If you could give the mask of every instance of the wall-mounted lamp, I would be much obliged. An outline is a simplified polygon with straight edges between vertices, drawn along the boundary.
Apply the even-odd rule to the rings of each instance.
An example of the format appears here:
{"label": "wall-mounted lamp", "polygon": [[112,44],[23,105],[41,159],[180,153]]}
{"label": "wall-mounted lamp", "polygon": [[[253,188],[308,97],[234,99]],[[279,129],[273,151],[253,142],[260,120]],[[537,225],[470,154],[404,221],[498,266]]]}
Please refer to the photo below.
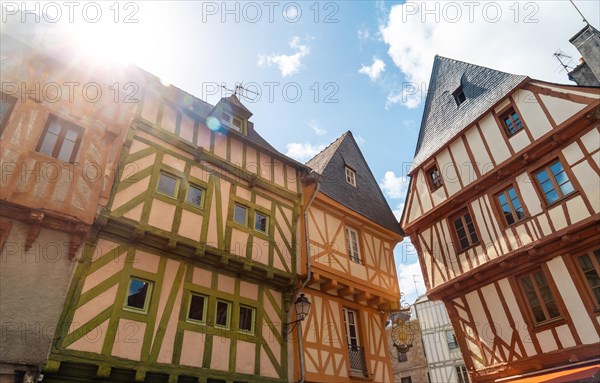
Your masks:
{"label": "wall-mounted lamp", "polygon": [[286,335],[291,333],[298,324],[300,322],[304,320],[308,315],[310,310],[311,302],[305,296],[305,294],[301,293],[294,303],[296,311],[297,316],[297,320],[287,323],[285,323],[284,328],[284,332]]}

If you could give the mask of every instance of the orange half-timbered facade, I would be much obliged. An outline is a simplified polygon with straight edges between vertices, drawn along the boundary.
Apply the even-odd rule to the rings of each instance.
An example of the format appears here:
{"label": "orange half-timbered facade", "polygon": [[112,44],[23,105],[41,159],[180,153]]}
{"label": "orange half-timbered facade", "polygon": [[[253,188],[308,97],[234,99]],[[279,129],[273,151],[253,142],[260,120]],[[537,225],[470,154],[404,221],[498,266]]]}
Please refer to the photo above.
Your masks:
{"label": "orange half-timbered facade", "polygon": [[[412,170],[408,196],[400,224],[417,248],[429,298],[445,302],[472,382],[545,382],[544,372],[567,375],[576,372],[596,373],[600,346],[600,288],[597,283],[600,272],[600,90],[595,88],[553,84],[436,56]],[[453,97],[457,90],[465,95],[460,98]]]}
{"label": "orange half-timbered facade", "polygon": [[304,378],[306,382],[352,382],[358,379],[380,382],[391,382],[393,378],[385,329],[386,312],[397,308],[400,296],[393,254],[394,247],[402,238],[400,228],[351,133],[347,132],[307,163],[316,175],[316,181],[305,185],[303,210],[303,241],[307,244],[303,248],[299,267],[300,281],[304,287],[300,290],[312,303],[310,313],[302,324],[301,339],[301,349],[296,359],[297,373],[296,379]]}
{"label": "orange half-timbered facade", "polygon": [[35,378],[46,360],[71,278],[81,256],[85,241],[100,210],[108,201],[120,151],[135,108],[135,91],[129,104],[116,94],[122,89],[128,71],[105,63],[93,63],[83,58],[64,40],[54,39],[43,24],[29,28],[14,22],[9,22],[3,22],[1,36],[0,95],[0,250],[2,262],[0,269],[0,290],[2,334],[0,345],[0,381],[21,381]]}

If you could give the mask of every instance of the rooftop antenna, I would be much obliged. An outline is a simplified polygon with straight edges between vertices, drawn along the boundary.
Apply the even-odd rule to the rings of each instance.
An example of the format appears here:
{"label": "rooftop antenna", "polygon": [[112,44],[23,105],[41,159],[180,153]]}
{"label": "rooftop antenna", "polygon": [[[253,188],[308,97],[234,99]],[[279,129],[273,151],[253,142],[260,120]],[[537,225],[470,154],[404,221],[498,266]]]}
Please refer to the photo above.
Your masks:
{"label": "rooftop antenna", "polygon": [[418,288],[416,279],[420,276],[418,275],[413,275],[413,280],[415,287],[416,295],[419,296]]}
{"label": "rooftop antenna", "polygon": [[588,26],[590,25],[586,18],[585,17],[579,9],[575,4],[573,0],[570,0],[571,3],[580,15],[582,17],[582,21],[586,23]]}
{"label": "rooftop antenna", "polygon": [[232,95],[238,97],[238,95],[250,101],[255,101],[255,99],[249,97],[243,92],[253,94],[256,96],[259,96],[259,93],[250,90],[244,87],[242,83],[238,83],[240,84],[236,84],[233,90],[226,87],[225,84],[222,84],[221,87],[226,90],[233,93],[232,94]]}
{"label": "rooftop antenna", "polygon": [[574,68],[569,67],[563,60],[570,59],[568,60],[572,59],[572,57],[564,53],[562,50],[558,49],[558,51],[553,54],[560,63],[567,73],[571,73],[569,72]]}

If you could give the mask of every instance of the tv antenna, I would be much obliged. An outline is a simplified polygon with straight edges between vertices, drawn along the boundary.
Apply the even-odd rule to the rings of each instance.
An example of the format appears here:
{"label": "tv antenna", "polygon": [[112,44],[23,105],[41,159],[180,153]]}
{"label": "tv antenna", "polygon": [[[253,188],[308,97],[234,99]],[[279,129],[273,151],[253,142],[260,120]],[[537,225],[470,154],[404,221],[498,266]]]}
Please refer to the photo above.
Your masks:
{"label": "tv antenna", "polygon": [[243,83],[238,83],[240,84],[236,84],[233,90],[226,87],[225,84],[222,84],[221,87],[226,90],[233,93],[232,94],[232,95],[237,97],[239,96],[249,101],[257,101],[255,100],[257,99],[248,97],[245,93],[249,93],[254,95],[256,96],[260,96],[260,94],[259,93],[248,89],[243,86]]}
{"label": "tv antenna", "polygon": [[570,67],[567,63],[565,63],[566,60],[570,60],[573,58],[572,57],[564,53],[562,50],[558,49],[553,55],[559,61],[561,65],[565,70],[568,74],[573,68],[574,67]]}
{"label": "tv antenna", "polygon": [[586,18],[585,17],[579,9],[575,4],[573,0],[570,0],[570,1],[574,8],[575,8],[582,18],[582,21],[586,23],[588,26],[590,25]]}

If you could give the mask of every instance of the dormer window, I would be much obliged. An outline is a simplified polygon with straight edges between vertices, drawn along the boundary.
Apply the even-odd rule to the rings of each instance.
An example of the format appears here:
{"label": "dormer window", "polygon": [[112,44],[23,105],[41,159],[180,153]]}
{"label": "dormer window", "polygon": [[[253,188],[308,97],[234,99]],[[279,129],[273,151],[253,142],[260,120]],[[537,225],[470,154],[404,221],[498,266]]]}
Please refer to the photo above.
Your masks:
{"label": "dormer window", "polygon": [[458,106],[459,106],[466,101],[466,97],[464,92],[462,86],[459,86],[457,90],[454,91],[453,96],[457,105]]}
{"label": "dormer window", "polygon": [[222,112],[221,115],[222,124],[227,127],[240,133],[245,133],[244,128],[244,120],[225,112]]}
{"label": "dormer window", "polygon": [[356,187],[356,180],[355,171],[348,167],[345,167],[345,174],[347,183],[348,183],[353,186]]}
{"label": "dormer window", "polygon": [[426,169],[427,178],[429,182],[429,187],[432,192],[436,190],[442,186],[443,184],[441,173],[436,163],[435,163]]}

